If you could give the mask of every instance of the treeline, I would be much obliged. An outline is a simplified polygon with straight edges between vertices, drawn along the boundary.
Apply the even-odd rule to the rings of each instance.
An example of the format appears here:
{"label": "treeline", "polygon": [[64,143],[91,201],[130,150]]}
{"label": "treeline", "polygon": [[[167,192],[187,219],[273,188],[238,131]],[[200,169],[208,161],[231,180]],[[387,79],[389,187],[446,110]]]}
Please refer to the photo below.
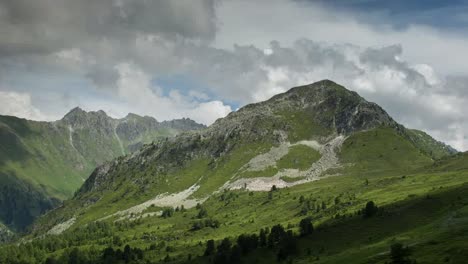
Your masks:
{"label": "treeline", "polygon": [[[87,242],[92,241],[94,246],[89,247],[86,251],[82,250],[79,255],[95,261],[101,254],[99,248],[111,245],[117,247],[122,246],[123,243],[119,237],[114,235],[114,230],[132,228],[125,223],[113,224],[105,222],[92,222],[85,226],[78,228],[72,232],[66,232],[58,236],[50,235],[24,243],[4,245],[0,248],[0,263],[20,263],[24,264],[31,263],[44,263],[48,255],[62,250],[65,260],[69,254],[73,255],[72,250],[79,250],[79,247],[87,244]],[[62,263],[69,263],[60,257]],[[71,262],[74,263],[82,263],[80,262]]]}
{"label": "treeline", "polygon": [[[310,217],[306,217],[299,222],[299,234],[295,234],[292,230],[286,230],[280,223],[270,228],[261,229],[258,234],[243,234],[239,236],[233,241],[229,238],[225,238],[216,246],[215,240],[207,240],[204,256],[210,263],[219,264],[240,263],[243,256],[246,257],[252,252],[260,248],[266,249],[274,254],[278,261],[283,261],[291,258],[298,254],[298,243],[300,238],[312,235],[314,231],[314,226]],[[365,218],[370,218],[378,215],[381,210],[373,201],[368,201],[366,206],[357,212],[358,215],[361,215]],[[407,263],[394,261],[391,263]],[[300,203],[305,202],[302,198]],[[166,260],[171,259],[166,257]]]}
{"label": "treeline", "polygon": [[[76,247],[66,249],[60,256],[50,256],[46,257],[41,251],[33,251],[29,250],[28,254],[24,254],[27,252],[21,252],[19,247],[9,247],[8,255],[0,256],[0,263],[17,264],[37,263],[54,264],[106,264],[123,263],[134,264],[143,263],[144,255],[144,250],[137,248],[133,248],[128,245],[126,245],[123,249],[110,247],[101,250],[93,246],[89,248],[83,249]],[[4,249],[2,253],[6,252]]]}
{"label": "treeline", "polygon": [[[149,260],[150,256],[154,256],[154,252],[166,248],[167,254],[175,251],[162,241],[158,244],[153,243],[148,248],[133,248],[125,244],[129,242],[128,238],[121,239],[115,232],[130,229],[140,220],[130,221],[124,221],[115,223],[101,222],[96,222],[77,228],[71,232],[66,232],[58,236],[48,236],[25,243],[0,246],[0,263],[22,264],[35,263],[71,263],[76,264],[99,263],[140,263]],[[234,239],[226,238],[216,244],[214,240],[207,240],[202,260],[212,263],[237,263],[257,249],[263,249],[274,254],[279,261],[289,259],[299,253],[297,245],[300,237],[305,237],[313,234],[314,228],[311,218],[307,217],[298,222],[299,231],[296,235],[291,229],[292,225],[285,228],[280,223],[270,228],[261,229],[257,234],[243,234]],[[206,211],[202,206],[197,205],[198,213],[193,217],[195,221],[191,229],[195,231],[205,227],[216,228],[220,225],[218,221],[210,219]],[[366,218],[376,216],[382,211],[371,201],[357,213]],[[180,256],[180,251],[175,258],[167,255],[163,261],[184,261],[185,257]],[[148,241],[155,241],[161,239],[151,234],[145,234],[140,238]],[[171,217],[173,212],[168,209],[166,215],[160,217]],[[145,252],[149,254],[145,260]]]}
{"label": "treeline", "polygon": [[119,249],[115,249],[111,247],[108,247],[101,251],[96,252],[95,250],[80,250],[79,248],[75,248],[57,258],[53,257],[48,257],[45,262],[45,264],[103,264],[126,263],[133,263],[131,264],[143,263],[144,251],[138,248],[133,248],[128,245],[126,245],[123,250]]}
{"label": "treeline", "polygon": [[267,228],[260,230],[259,234],[241,234],[233,243],[229,238],[225,238],[216,246],[214,240],[207,240],[204,255],[209,261],[216,264],[231,263],[240,263],[242,256],[247,256],[252,252],[259,248],[264,248],[273,251],[279,261],[281,261],[297,254],[298,250],[297,246],[298,238],[310,235],[313,233],[314,229],[311,218],[303,218],[299,224],[299,236],[295,235],[291,230],[287,230],[280,224],[275,225],[271,229]]}

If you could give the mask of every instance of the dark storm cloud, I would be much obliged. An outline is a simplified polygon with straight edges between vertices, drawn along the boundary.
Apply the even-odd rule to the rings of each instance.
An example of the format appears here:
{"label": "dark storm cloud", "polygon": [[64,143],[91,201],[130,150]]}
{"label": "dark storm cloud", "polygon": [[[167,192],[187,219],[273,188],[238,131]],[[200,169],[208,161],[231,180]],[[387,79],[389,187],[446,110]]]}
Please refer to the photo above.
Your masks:
{"label": "dark storm cloud", "polygon": [[14,57],[17,63],[31,63],[31,56],[46,56],[68,49],[79,49],[83,54],[91,57],[94,61],[83,61],[90,70],[85,75],[95,82],[98,87],[113,85],[115,81],[116,73],[113,67],[118,61],[124,61],[139,55],[134,52],[136,38],[140,36],[155,35],[170,39],[188,39],[192,41],[207,42],[214,38],[216,31],[215,5],[214,0],[153,1],[143,0],[72,0],[0,0],[0,58]]}
{"label": "dark storm cloud", "polygon": [[27,53],[47,53],[60,49],[79,46],[90,41],[98,41],[106,38],[112,41],[124,40],[139,34],[161,34],[169,37],[180,36],[204,41],[211,40],[214,36],[216,31],[214,1],[158,1],[136,0],[132,1],[120,0],[77,0],[73,1],[63,0],[1,0],[0,5],[0,32],[2,36],[9,36],[0,38],[0,54],[7,55]]}

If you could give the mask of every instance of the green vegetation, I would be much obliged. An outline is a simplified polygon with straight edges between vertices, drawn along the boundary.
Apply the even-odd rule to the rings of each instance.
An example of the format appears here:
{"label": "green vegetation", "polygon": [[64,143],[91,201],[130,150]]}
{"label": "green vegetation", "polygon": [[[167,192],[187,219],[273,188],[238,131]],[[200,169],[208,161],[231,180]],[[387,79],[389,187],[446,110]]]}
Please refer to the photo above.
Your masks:
{"label": "green vegetation", "polygon": [[463,152],[465,153],[458,153],[454,155],[447,157],[437,161],[433,164],[433,169],[437,171],[446,171],[444,172],[453,171],[457,171],[464,170],[468,169],[468,152]]}
{"label": "green vegetation", "polygon": [[352,164],[351,170],[362,174],[371,175],[377,173],[391,173],[395,171],[402,172],[410,172],[422,167],[432,165],[432,160],[412,144],[400,135],[392,128],[379,128],[373,130],[356,133],[347,138],[342,147],[340,157],[343,162]]}
{"label": "green vegetation", "polygon": [[[271,148],[270,144],[263,142],[254,143],[238,144],[238,147],[234,148],[229,155],[219,159],[216,163],[212,165],[213,169],[209,169],[202,175],[204,176],[200,182],[201,186],[193,196],[197,198],[203,198],[215,191],[231,178],[244,165],[252,158],[258,155],[266,152]],[[273,172],[269,170],[268,173]]]}
{"label": "green vegetation", "polygon": [[[387,261],[391,256],[380,253],[388,251],[395,238],[405,244],[422,243],[435,237],[446,236],[451,230],[427,233],[439,220],[454,212],[448,205],[455,201],[453,196],[467,181],[468,171],[444,172],[437,170],[447,164],[439,164],[436,168],[427,165],[432,161],[388,127],[356,134],[348,138],[343,147],[340,158],[345,165],[342,175],[288,188],[268,192],[228,191],[213,195],[199,207],[181,211],[166,209],[165,217],[156,216],[138,217],[113,223],[119,218],[113,217],[105,220],[112,235],[96,238],[84,238],[74,246],[86,252],[91,248],[101,252],[110,246],[116,248],[107,237],[118,236],[122,241],[120,248],[125,244],[144,251],[143,261],[170,261],[181,263],[190,258],[193,263],[204,263],[216,260],[218,247],[226,238],[230,238],[233,255],[237,254],[232,241],[243,234],[250,235],[279,224],[293,232],[289,239],[297,239],[297,252],[279,259],[289,259],[292,255],[295,261],[307,263],[312,260],[322,263],[333,263],[354,260],[357,264],[370,256],[378,255],[377,262]],[[242,144],[232,150],[232,154],[216,160],[198,158],[187,163],[179,170],[160,178],[156,177],[148,184],[160,188],[149,193],[162,193],[168,190],[174,192],[183,190],[196,183],[206,185],[195,197],[203,197],[217,188],[254,156],[268,151],[271,147],[263,143],[251,144]],[[78,216],[76,224],[57,237],[67,241],[83,232],[82,226],[111,213],[144,201],[152,197],[125,182],[129,164],[119,169],[111,189],[100,201],[82,210],[77,199],[63,209]],[[248,263],[261,259],[265,262],[277,261],[281,246],[271,250],[267,247],[256,249],[246,255],[240,255],[240,259]],[[310,236],[299,236],[307,223],[298,224],[305,218],[312,218],[314,233]],[[395,152],[383,158],[374,156],[382,146],[398,146]],[[59,249],[44,252],[44,256],[65,257],[70,246],[64,246]],[[207,240],[213,240],[215,249],[210,256],[203,257]],[[139,171],[133,170],[135,178],[144,178],[151,170]],[[415,250],[412,258],[421,258],[418,247],[412,246]],[[433,200],[424,197],[437,197],[442,199],[440,203],[432,204]],[[463,245],[455,241],[451,246],[456,249]],[[347,238],[342,242],[336,243],[337,236]],[[53,211],[59,216],[64,217],[64,211]],[[457,203],[461,212],[465,210],[462,203]],[[82,197],[92,198],[92,192]],[[399,163],[412,165],[409,169]],[[54,218],[49,214],[44,220]],[[375,203],[379,206],[376,214]],[[417,163],[407,163],[408,159]]]}
{"label": "green vegetation", "polygon": [[308,140],[317,137],[329,135],[331,132],[331,130],[325,127],[318,124],[314,121],[314,117],[311,112],[301,111],[296,111],[286,110],[278,113],[282,121],[288,124],[289,140],[293,143],[303,140]]}
{"label": "green vegetation", "polygon": [[406,133],[410,140],[422,151],[434,159],[440,159],[451,155],[457,153],[454,149],[440,142],[435,141],[434,139],[427,134],[425,132],[413,129],[406,129]]}
{"label": "green vegetation", "polygon": [[[190,254],[194,263],[211,262],[212,257],[203,257],[207,240],[213,239],[216,250],[225,238],[233,240],[243,234],[257,234],[266,227],[270,230],[279,223],[286,230],[291,230],[297,245],[297,252],[292,255],[296,263],[305,263],[314,260],[320,263],[335,263],[339,262],[360,263],[365,260],[375,263],[383,263],[391,258],[389,248],[396,241],[411,246],[412,252],[411,258],[421,263],[425,259],[435,259],[444,260],[447,256],[454,262],[465,257],[463,249],[468,237],[468,211],[466,198],[463,194],[468,190],[467,180],[468,172],[460,174],[434,174],[424,173],[398,177],[373,178],[367,186],[355,180],[354,176],[329,178],[316,182],[274,191],[271,200],[263,193],[253,193],[242,191],[224,193],[211,198],[200,207],[182,211],[174,211],[170,218],[155,216],[115,222],[111,220],[75,227],[58,236],[49,236],[17,249],[28,253],[20,254],[25,264],[28,258],[34,263],[44,261],[50,257],[62,259],[76,247],[81,255],[99,258],[108,247],[124,251],[124,245],[143,250],[143,259],[152,262],[163,261],[168,256],[177,263],[185,262]],[[280,247],[275,247],[270,250],[268,246],[240,255],[244,264],[261,259],[260,263],[277,262]],[[358,212],[366,206],[371,198],[382,211],[374,217],[364,218]],[[204,226],[196,229],[201,210],[205,212],[202,217],[211,216],[218,224]],[[306,216],[298,214],[302,207],[299,198],[302,194],[302,205],[309,201],[314,203],[314,210],[308,211]],[[15,246],[4,246],[0,251],[8,254],[0,254],[5,258],[15,256]],[[313,230],[310,235],[305,235],[308,223],[305,218],[312,218]],[[449,215],[455,215],[448,223],[449,228],[434,228],[447,221]],[[335,202],[335,197],[340,197],[340,203]],[[322,209],[321,203],[327,204],[326,208]],[[451,254],[443,254],[447,249]],[[444,246],[439,250],[439,244]]]}
{"label": "green vegetation", "polygon": [[15,231],[21,231],[38,216],[59,205],[60,201],[72,197],[73,193],[82,185],[85,180],[98,165],[131,151],[134,145],[146,143],[179,133],[181,129],[172,128],[166,125],[155,126],[155,119],[135,116],[132,123],[110,118],[103,112],[86,112],[75,109],[61,120],[54,122],[38,122],[6,116],[0,116],[0,220]]}
{"label": "green vegetation", "polygon": [[278,169],[294,169],[305,170],[311,167],[312,164],[320,159],[321,156],[319,152],[312,148],[308,146],[302,145],[296,145],[289,148],[289,153],[277,161],[277,165]]}

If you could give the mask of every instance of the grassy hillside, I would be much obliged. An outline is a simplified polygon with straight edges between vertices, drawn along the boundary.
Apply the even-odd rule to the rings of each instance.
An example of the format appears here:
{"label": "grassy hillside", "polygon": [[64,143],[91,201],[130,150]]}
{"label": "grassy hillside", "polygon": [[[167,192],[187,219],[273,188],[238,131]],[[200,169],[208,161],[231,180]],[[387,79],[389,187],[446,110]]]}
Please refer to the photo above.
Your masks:
{"label": "grassy hillside", "polygon": [[431,157],[427,155],[408,141],[395,130],[391,128],[378,128],[378,129],[357,133],[350,136],[343,144],[340,156],[343,161],[352,165],[347,169],[367,175],[370,177],[376,172],[380,174],[394,171],[403,172],[410,172],[415,169],[432,164]]}
{"label": "grassy hillside", "polygon": [[430,156],[435,159],[440,159],[446,157],[447,153],[452,154],[458,153],[457,151],[451,147],[441,142],[436,141],[426,133],[422,131],[413,129],[408,129],[406,135],[414,144],[419,146],[422,151]]}
{"label": "grassy hillside", "polygon": [[[448,264],[464,258],[468,227],[467,202],[464,194],[467,190],[468,170],[452,173],[433,173],[421,171],[417,173],[391,176],[377,176],[367,180],[355,175],[343,175],[275,191],[271,195],[267,192],[227,191],[211,197],[201,206],[208,212],[200,218],[200,209],[176,210],[169,218],[149,214],[115,222],[116,217],[90,225],[77,225],[59,235],[36,240],[36,246],[54,243],[57,247],[53,250],[43,249],[42,262],[49,256],[58,257],[76,247],[83,252],[93,252],[90,257],[96,261],[102,256],[102,250],[109,246],[122,249],[126,244],[144,250],[144,259],[153,264],[168,256],[176,263],[185,263],[189,255],[201,263],[210,263],[210,258],[202,257],[207,239],[214,239],[218,245],[226,236],[233,241],[241,234],[258,234],[260,229],[280,224],[298,234],[298,224],[302,218],[311,217],[316,230],[310,237],[298,238],[298,253],[292,256],[296,262],[338,263],[346,261],[352,263],[384,263],[389,260],[389,246],[397,241],[410,246],[413,251],[412,258],[421,263],[434,263],[430,261],[449,259]],[[277,262],[277,249],[257,249],[243,257],[244,263],[258,263]],[[384,210],[382,214],[366,220],[356,213],[369,201],[373,201]],[[207,220],[219,223],[217,227],[204,227],[195,231],[196,224]],[[71,248],[63,241],[74,241]],[[158,211],[157,207],[145,212]]]}
{"label": "grassy hillside", "polygon": [[203,127],[188,120],[178,120],[162,125],[152,118],[133,115],[119,120],[110,118],[103,112],[92,112],[88,113],[76,108],[61,120],[54,122],[38,122],[6,116],[0,116],[0,187],[3,191],[0,200],[0,220],[12,228],[20,230],[30,224],[35,217],[58,205],[60,200],[68,199],[80,187],[96,166],[119,156],[129,153],[146,143],[163,138],[172,136],[186,129]]}
{"label": "grassy hillside", "polygon": [[441,171],[455,171],[464,170],[468,169],[468,152],[463,152],[465,153],[459,153],[455,155],[447,157],[437,161],[434,165],[434,170]]}

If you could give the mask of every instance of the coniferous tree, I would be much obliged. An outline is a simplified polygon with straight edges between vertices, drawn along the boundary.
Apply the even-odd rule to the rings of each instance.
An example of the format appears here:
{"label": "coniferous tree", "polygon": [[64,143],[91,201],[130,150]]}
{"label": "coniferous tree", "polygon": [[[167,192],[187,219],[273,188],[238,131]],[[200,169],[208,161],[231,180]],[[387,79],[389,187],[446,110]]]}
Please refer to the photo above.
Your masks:
{"label": "coniferous tree", "polygon": [[261,247],[265,247],[267,244],[267,234],[266,230],[262,228],[260,231],[259,236],[259,246]]}
{"label": "coniferous tree", "polygon": [[206,248],[204,254],[205,256],[209,256],[214,254],[215,252],[215,245],[214,240],[210,239],[212,240],[208,240],[206,244]]}
{"label": "coniferous tree", "polygon": [[367,218],[371,217],[377,214],[378,210],[378,209],[374,202],[372,201],[368,201],[364,209],[364,217]]}
{"label": "coniferous tree", "polygon": [[312,234],[313,230],[314,230],[311,218],[308,217],[301,220],[299,224],[300,234],[302,236],[306,236]]}
{"label": "coniferous tree", "polygon": [[390,256],[391,254],[391,259],[393,264],[409,264],[413,262],[409,259],[410,254],[411,256],[411,251],[408,247],[404,247],[401,243],[396,243],[391,245]]}

